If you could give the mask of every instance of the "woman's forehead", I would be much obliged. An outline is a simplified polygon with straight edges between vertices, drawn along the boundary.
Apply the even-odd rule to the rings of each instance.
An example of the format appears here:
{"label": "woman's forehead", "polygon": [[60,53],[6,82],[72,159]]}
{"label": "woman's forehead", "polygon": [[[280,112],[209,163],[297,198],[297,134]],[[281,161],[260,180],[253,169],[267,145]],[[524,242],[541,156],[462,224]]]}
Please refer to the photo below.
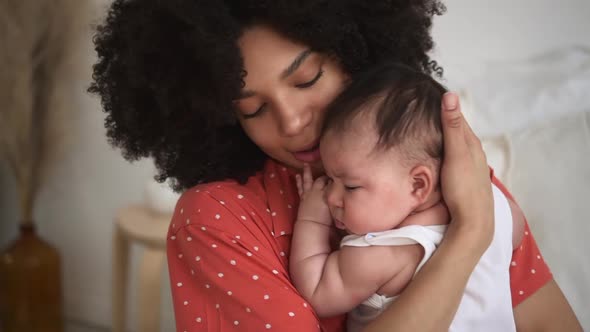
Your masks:
{"label": "woman's forehead", "polygon": [[238,41],[238,45],[240,49],[244,63],[244,66],[248,75],[260,68],[266,71],[274,70],[280,73],[291,65],[298,55],[309,49],[304,45],[293,41],[283,36],[268,26],[261,25],[257,25],[246,29]]}

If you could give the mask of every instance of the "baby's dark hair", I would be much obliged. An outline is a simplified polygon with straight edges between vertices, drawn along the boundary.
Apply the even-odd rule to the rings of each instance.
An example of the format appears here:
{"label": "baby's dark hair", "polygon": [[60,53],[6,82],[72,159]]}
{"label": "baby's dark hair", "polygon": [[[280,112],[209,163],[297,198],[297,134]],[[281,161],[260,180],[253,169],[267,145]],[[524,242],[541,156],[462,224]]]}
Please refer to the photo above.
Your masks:
{"label": "baby's dark hair", "polygon": [[267,157],[246,135],[237,121],[234,103],[243,87],[244,67],[237,41],[247,26],[266,24],[288,38],[306,45],[313,50],[336,58],[346,73],[352,75],[386,59],[393,59],[425,73],[442,75],[442,69],[427,56],[433,45],[430,30],[433,15],[442,14],[445,10],[440,0],[227,0],[114,0],[105,20],[98,28],[94,40],[98,60],[93,69],[93,81],[88,91],[100,96],[106,117],[105,125],[109,142],[114,146],[122,149],[124,157],[129,160],[152,157],[158,170],[157,181],[173,178],[176,191],[186,189],[199,183],[232,178],[242,182],[261,169]]}
{"label": "baby's dark hair", "polygon": [[401,64],[388,62],[379,65],[354,77],[351,84],[331,103],[326,112],[322,133],[330,132],[339,135],[354,127],[358,120],[372,121],[378,137],[373,152],[380,152],[395,148],[403,154],[403,160],[411,166],[417,163],[424,164],[431,164],[437,171],[443,156],[443,140],[441,120],[441,105],[442,97],[448,90],[428,75]]}

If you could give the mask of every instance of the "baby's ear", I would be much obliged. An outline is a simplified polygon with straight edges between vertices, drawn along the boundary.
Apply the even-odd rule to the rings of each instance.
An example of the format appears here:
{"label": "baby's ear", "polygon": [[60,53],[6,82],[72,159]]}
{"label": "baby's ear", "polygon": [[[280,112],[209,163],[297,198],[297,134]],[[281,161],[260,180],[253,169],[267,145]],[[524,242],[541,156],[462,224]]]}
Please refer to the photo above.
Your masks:
{"label": "baby's ear", "polygon": [[434,175],[430,167],[423,165],[418,165],[413,168],[410,172],[411,181],[412,185],[412,195],[416,200],[418,204],[425,202],[434,189],[435,183]]}

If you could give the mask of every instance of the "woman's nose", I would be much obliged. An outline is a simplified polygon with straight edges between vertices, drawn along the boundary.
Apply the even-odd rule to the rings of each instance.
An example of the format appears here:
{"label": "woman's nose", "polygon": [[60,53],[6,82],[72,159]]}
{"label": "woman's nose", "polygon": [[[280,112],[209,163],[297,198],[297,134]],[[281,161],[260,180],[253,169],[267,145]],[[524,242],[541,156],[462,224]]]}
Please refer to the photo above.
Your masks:
{"label": "woman's nose", "polygon": [[313,112],[301,101],[281,100],[274,105],[277,108],[280,128],[282,135],[287,136],[295,136],[301,133],[304,129],[310,125],[313,119]]}

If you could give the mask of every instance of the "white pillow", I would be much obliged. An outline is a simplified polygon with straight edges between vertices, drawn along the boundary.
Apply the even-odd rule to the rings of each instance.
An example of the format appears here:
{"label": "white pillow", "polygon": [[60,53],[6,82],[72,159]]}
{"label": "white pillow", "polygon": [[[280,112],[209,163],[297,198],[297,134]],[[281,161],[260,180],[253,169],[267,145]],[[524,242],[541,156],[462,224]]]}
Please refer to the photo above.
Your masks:
{"label": "white pillow", "polygon": [[558,50],[528,59],[509,62],[499,62],[487,64],[476,76],[464,78],[459,89],[463,90],[461,102],[465,106],[466,114],[473,129],[482,137],[488,138],[519,131],[540,123],[552,120],[566,114],[582,112],[590,109],[590,49],[583,47],[572,47]]}

